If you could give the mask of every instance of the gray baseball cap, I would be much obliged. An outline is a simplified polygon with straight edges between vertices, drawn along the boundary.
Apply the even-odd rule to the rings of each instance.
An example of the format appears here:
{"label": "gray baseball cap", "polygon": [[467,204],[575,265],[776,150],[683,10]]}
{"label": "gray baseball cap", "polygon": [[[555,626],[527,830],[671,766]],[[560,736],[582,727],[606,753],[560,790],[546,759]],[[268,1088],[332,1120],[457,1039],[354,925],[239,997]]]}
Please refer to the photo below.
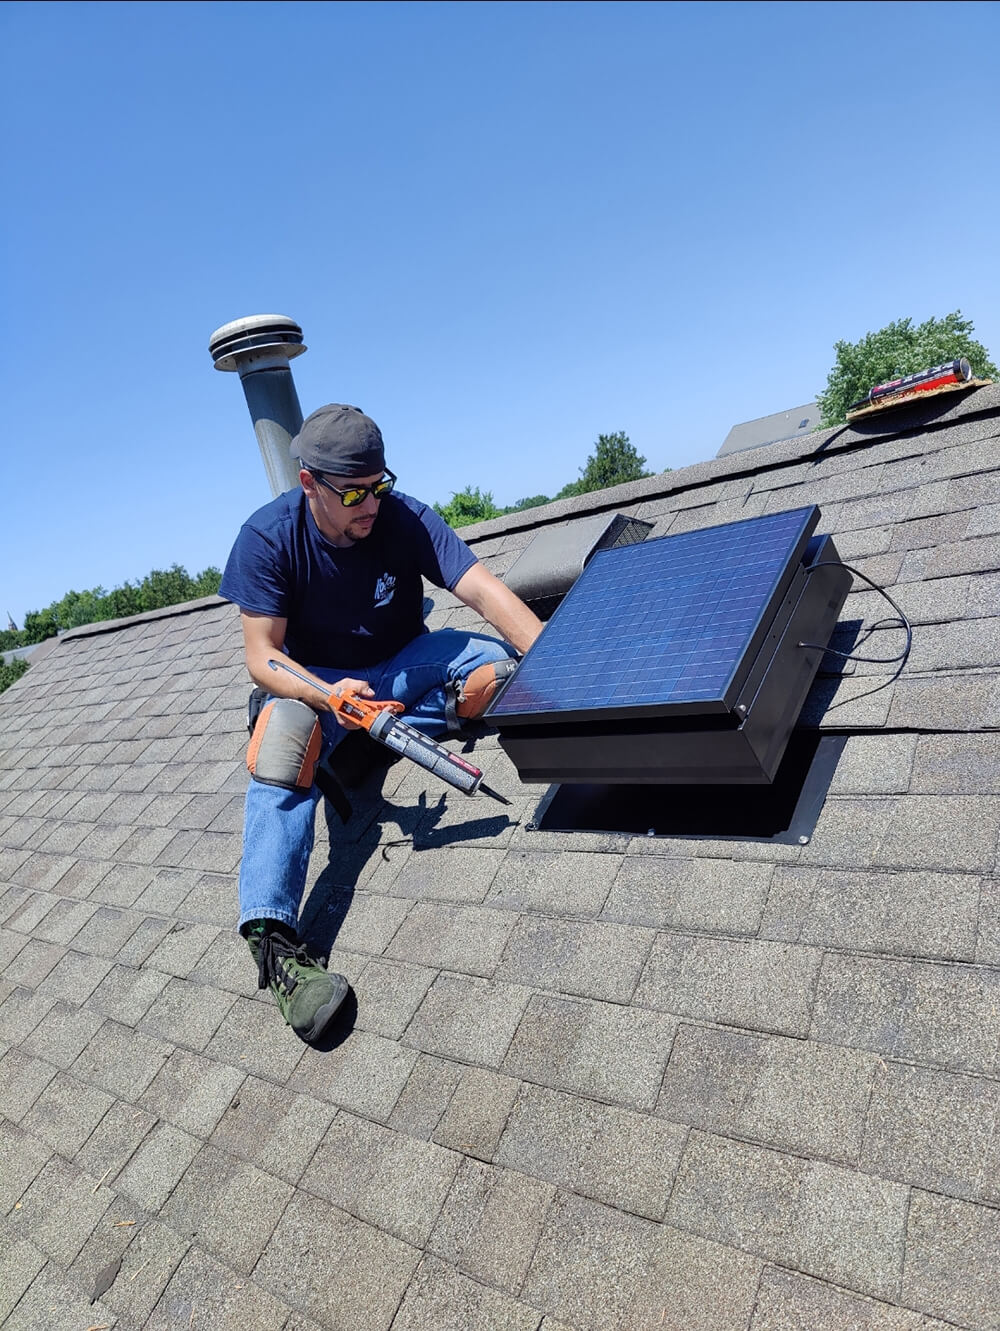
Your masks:
{"label": "gray baseball cap", "polygon": [[299,432],[291,441],[289,448],[292,457],[299,459],[306,469],[346,477],[374,475],[385,470],[384,444],[378,425],[357,407],[334,403],[319,408],[306,418]]}

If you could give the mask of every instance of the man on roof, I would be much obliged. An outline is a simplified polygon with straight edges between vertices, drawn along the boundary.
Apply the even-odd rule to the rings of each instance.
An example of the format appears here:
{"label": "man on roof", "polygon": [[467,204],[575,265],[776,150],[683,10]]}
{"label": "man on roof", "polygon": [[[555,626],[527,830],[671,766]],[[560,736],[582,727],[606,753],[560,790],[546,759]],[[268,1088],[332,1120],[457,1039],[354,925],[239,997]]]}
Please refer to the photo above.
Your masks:
{"label": "man on roof", "polygon": [[[248,671],[269,700],[259,711],[248,754],[251,776],[246,799],[239,924],[258,969],[259,987],[271,989],[286,1020],[304,1041],[315,1041],[334,1017],[349,991],[345,978],[328,971],[311,956],[296,933],[319,799],[315,769],[346,736],[349,724],[330,708],[329,693],[395,700],[405,705],[402,719],[428,735],[439,735],[484,711],[497,688],[543,628],[523,602],[480,563],[470,549],[430,507],[394,489],[396,476],[386,468],[382,435],[376,423],[354,406],[330,404],[309,415],[289,449],[300,464],[300,489],[279,496],[250,517],[238,535],[223,576],[220,594],[240,607]],[[449,590],[496,629],[503,639],[451,629],[428,631],[423,621],[423,578]],[[317,681],[315,689],[267,662],[277,658]]]}

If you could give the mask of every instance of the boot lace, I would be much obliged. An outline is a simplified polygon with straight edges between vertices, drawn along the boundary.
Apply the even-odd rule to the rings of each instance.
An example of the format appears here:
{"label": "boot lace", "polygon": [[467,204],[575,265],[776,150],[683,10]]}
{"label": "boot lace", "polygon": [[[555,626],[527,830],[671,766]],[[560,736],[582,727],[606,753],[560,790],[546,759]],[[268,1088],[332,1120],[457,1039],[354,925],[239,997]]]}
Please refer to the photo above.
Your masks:
{"label": "boot lace", "polygon": [[281,986],[288,995],[292,994],[298,983],[298,976],[290,963],[297,962],[306,966],[312,966],[316,964],[303,944],[294,942],[279,932],[267,930],[259,940],[258,963],[258,985],[260,989],[267,989],[272,981]]}

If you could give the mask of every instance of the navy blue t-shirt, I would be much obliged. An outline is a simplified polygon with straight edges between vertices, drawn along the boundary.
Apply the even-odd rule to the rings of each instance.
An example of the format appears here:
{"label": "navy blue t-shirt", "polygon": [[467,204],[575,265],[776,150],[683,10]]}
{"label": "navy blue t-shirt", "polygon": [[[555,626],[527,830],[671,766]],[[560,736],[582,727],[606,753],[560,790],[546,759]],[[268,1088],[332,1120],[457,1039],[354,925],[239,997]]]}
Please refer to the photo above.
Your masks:
{"label": "navy blue t-shirt", "polygon": [[388,658],[424,631],[422,574],[435,585],[451,590],[477,559],[468,547],[432,508],[396,491],[381,501],[378,516],[369,536],[344,549],[331,544],[318,530],[302,490],[284,493],[252,515],[242,527],[229,558],[219,593],[245,610],[287,619],[286,648],[291,656],[305,665],[361,669]]}

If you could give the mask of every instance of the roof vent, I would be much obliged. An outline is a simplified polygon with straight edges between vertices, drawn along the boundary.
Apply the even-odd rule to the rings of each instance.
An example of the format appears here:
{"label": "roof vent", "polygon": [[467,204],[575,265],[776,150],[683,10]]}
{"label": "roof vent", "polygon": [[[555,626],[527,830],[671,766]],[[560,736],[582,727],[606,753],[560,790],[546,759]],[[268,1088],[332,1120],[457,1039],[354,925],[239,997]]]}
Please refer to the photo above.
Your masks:
{"label": "roof vent", "polygon": [[828,536],[813,536],[821,512],[812,506],[596,553],[487,715],[524,782],[758,784],[772,782],[852,581]]}
{"label": "roof vent", "polygon": [[543,620],[548,619],[594,555],[599,552],[643,542],[654,524],[619,514],[600,514],[562,526],[545,528],[538,533],[509,570],[503,581]]}
{"label": "roof vent", "polygon": [[273,497],[299,485],[299,468],[289,452],[289,444],[301,427],[303,416],[288,361],[306,351],[301,327],[287,315],[263,314],[235,320],[220,327],[210,336],[209,349],[216,370],[239,373]]}

